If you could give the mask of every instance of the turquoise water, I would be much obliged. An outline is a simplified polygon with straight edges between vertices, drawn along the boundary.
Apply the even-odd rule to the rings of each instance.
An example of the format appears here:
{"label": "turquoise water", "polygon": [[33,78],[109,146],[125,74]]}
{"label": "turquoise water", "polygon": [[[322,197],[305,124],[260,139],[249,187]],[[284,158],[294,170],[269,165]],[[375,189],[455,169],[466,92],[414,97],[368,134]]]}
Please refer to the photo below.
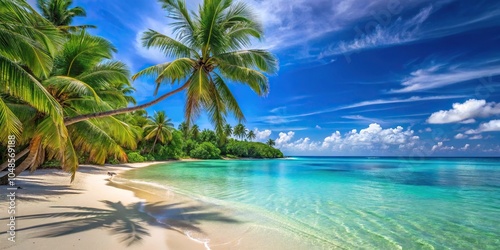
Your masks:
{"label": "turquoise water", "polygon": [[124,178],[160,185],[193,198],[241,210],[243,215],[256,223],[291,235],[305,242],[310,242],[311,249],[328,249],[332,248],[359,249],[500,249],[500,159],[480,159],[474,158],[409,160],[392,158],[339,158],[300,157],[274,160],[209,161],[181,162],[151,166],[126,172]]}

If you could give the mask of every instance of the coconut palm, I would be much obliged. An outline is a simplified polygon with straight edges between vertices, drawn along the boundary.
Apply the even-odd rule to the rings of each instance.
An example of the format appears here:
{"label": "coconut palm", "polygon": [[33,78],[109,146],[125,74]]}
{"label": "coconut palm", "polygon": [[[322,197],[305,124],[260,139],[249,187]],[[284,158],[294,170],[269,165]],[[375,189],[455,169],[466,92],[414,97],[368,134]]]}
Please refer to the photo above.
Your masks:
{"label": "coconut palm", "polygon": [[199,136],[200,134],[200,130],[198,125],[194,124],[191,128],[190,133],[191,137],[196,140]]}
{"label": "coconut palm", "polygon": [[[82,33],[80,34],[70,34],[60,53],[56,57],[56,62],[49,77],[41,81],[47,92],[55,99],[57,104],[61,106],[65,116],[72,116],[98,110],[109,110],[115,107],[124,107],[128,105],[131,97],[124,94],[126,86],[130,86],[128,71],[123,63],[110,60],[115,49],[107,40]],[[29,126],[23,132],[21,139],[28,138],[29,144],[29,155],[16,169],[16,175],[29,167],[33,170],[46,160],[54,158],[60,160],[63,168],[70,171],[74,174],[78,166],[78,153],[87,155],[90,162],[98,164],[103,164],[108,156],[113,156],[123,161],[127,161],[127,156],[122,146],[134,149],[137,145],[136,140],[139,136],[137,128],[115,117],[105,117],[101,119],[92,119],[66,126],[59,126],[63,124],[54,122],[50,115],[35,113]]]}
{"label": "coconut palm", "polygon": [[275,146],[275,141],[272,139],[267,139],[269,140],[265,143],[271,147]]}
{"label": "coconut palm", "polygon": [[181,84],[179,88],[165,94],[150,102],[138,106],[72,117],[65,120],[65,125],[88,119],[120,114],[146,108],[186,89],[185,117],[188,124],[199,115],[203,109],[207,111],[209,118],[220,134],[227,114],[233,114],[238,120],[244,120],[244,116],[235,98],[227,85],[227,81],[244,84],[249,87],[256,93],[262,96],[267,94],[269,90],[268,80],[264,73],[275,73],[278,67],[277,59],[270,53],[264,50],[254,49],[246,49],[253,38],[262,39],[262,26],[253,19],[254,15],[245,3],[235,3],[231,0],[205,0],[199,7],[199,12],[195,14],[188,11],[184,0],[161,0],[162,6],[174,21],[171,25],[175,34],[175,39],[154,30],[149,30],[144,33],[142,38],[144,46],[148,48],[159,48],[166,56],[177,58],[172,61],[152,66],[141,71],[134,75],[133,79],[145,76],[151,76],[156,77],[156,94],[162,85],[170,85]]}
{"label": "coconut palm", "polygon": [[256,135],[254,131],[250,130],[251,131],[248,131],[246,138],[251,141],[253,141],[256,137]]}
{"label": "coconut palm", "polygon": [[173,124],[170,118],[167,117],[164,111],[156,112],[155,113],[149,124],[144,127],[145,136],[144,139],[149,140],[155,138],[151,149],[149,153],[153,152],[157,141],[159,141],[162,143],[166,143],[172,139]]}
{"label": "coconut palm", "polygon": [[70,8],[70,5],[72,5],[73,0],[37,0],[37,7],[41,10],[42,14],[45,18],[51,22],[59,29],[64,32],[75,31],[87,28],[97,28],[93,25],[87,25],[71,26],[74,17],[85,17],[87,12],[81,7],[76,7]]}
{"label": "coconut palm", "polygon": [[237,137],[241,139],[246,138],[247,134],[245,126],[243,124],[239,123],[234,127],[233,134]]}
{"label": "coconut palm", "polygon": [[183,137],[185,140],[189,139],[190,135],[190,131],[189,126],[186,122],[183,122],[179,124],[178,129],[182,133]]}
{"label": "coconut palm", "polygon": [[226,137],[230,137],[233,133],[233,129],[230,124],[226,124],[224,127],[224,134]]}

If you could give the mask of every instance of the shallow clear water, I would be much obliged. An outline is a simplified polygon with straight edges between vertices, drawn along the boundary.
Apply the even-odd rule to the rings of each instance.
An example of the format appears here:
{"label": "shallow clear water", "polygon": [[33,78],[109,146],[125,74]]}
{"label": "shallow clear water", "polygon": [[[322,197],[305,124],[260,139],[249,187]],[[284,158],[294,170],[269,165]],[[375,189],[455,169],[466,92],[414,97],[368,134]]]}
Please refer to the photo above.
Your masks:
{"label": "shallow clear water", "polygon": [[163,186],[190,197],[244,211],[242,215],[256,223],[292,235],[318,249],[338,248],[361,249],[500,249],[500,159],[459,158],[455,159],[423,159],[413,160],[390,158],[339,158],[299,157],[290,159],[268,160],[213,161],[181,162],[157,165],[125,172],[124,178]]}

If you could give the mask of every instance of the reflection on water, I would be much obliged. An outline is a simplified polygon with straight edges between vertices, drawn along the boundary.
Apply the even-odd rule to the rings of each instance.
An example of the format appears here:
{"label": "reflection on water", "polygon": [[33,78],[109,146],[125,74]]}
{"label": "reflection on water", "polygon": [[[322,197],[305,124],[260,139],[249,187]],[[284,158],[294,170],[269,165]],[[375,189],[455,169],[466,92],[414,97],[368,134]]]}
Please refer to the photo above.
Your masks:
{"label": "reflection on water", "polygon": [[127,172],[123,177],[173,187],[182,194],[204,201],[233,208],[241,212],[240,216],[257,224],[278,230],[284,234],[294,235],[301,241],[306,241],[320,249],[335,246],[345,248],[375,248],[379,249],[412,248],[494,249],[500,237],[500,178],[499,159],[424,159],[416,160],[379,158],[375,159],[359,158],[307,158],[278,160],[181,162],[165,165],[158,165]]}

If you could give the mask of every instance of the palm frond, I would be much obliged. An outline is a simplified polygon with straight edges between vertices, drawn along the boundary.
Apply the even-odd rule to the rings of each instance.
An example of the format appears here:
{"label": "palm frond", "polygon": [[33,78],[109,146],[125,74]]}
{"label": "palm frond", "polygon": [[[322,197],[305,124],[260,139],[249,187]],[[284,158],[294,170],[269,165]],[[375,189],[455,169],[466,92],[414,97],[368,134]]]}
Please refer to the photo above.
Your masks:
{"label": "palm frond", "polygon": [[62,109],[58,102],[52,97],[38,80],[18,65],[4,57],[0,54],[0,91],[19,98],[42,112],[49,114],[54,120],[62,121]]}
{"label": "palm frond", "polygon": [[159,0],[162,4],[162,8],[168,12],[168,17],[173,19],[175,21],[170,24],[173,28],[174,33],[176,33],[178,38],[181,43],[186,44],[191,47],[198,47],[196,39],[194,34],[196,33],[197,27],[196,21],[191,17],[187,8],[184,0]]}
{"label": "palm frond", "polygon": [[215,55],[213,58],[215,61],[227,64],[243,66],[249,68],[253,68],[267,73],[272,74],[276,73],[278,69],[278,61],[275,56],[271,53],[265,50],[254,49],[245,50],[235,51],[224,53],[219,55]]}
{"label": "palm frond", "polygon": [[103,102],[99,96],[94,89],[85,82],[79,80],[71,77],[65,76],[54,76],[45,81],[45,82],[49,88],[55,88],[59,94],[77,95],[82,96],[88,95],[92,96],[96,102]]}
{"label": "palm frond", "polygon": [[162,69],[162,71],[157,74],[156,83],[156,88],[154,94],[156,95],[160,86],[161,82],[167,82],[168,84],[172,84],[176,83],[181,80],[184,80],[192,73],[196,63],[193,59],[187,58],[179,58],[169,63],[151,67],[139,72],[133,76],[133,80],[140,76],[146,75],[150,75],[155,73]]}
{"label": "palm frond", "polygon": [[229,64],[221,63],[219,68],[222,75],[227,78],[233,81],[238,83],[242,83],[249,86],[256,93],[261,96],[267,95],[269,88],[268,79],[265,75],[258,71],[253,69],[241,66]]}
{"label": "palm frond", "polygon": [[143,46],[147,48],[151,48],[151,47],[160,49],[167,57],[187,57],[199,55],[196,51],[176,40],[158,32],[154,30],[150,29],[144,33],[142,38]]}
{"label": "palm frond", "polygon": [[17,137],[15,138],[19,138],[21,134],[23,125],[19,119],[6,104],[3,100],[4,99],[0,97],[0,125],[2,128],[0,132],[0,139],[4,142],[8,141],[8,136],[13,135]]}

